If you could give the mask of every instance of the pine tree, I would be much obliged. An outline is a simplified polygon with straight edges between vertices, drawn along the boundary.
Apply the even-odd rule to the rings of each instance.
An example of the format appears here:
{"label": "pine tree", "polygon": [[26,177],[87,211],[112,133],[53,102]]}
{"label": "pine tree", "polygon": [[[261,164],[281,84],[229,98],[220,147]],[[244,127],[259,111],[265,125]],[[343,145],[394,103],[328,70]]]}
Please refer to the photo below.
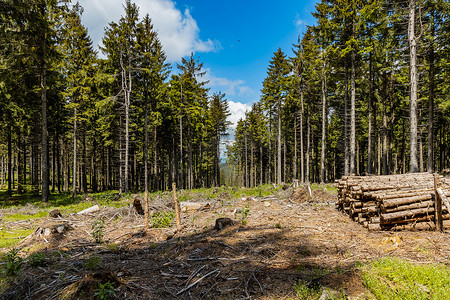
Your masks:
{"label": "pine tree", "polygon": [[[64,17],[64,23],[62,32],[63,38],[60,48],[64,57],[61,68],[65,71],[64,77],[67,79],[67,88],[65,94],[71,101],[67,108],[73,110],[73,177],[72,194],[75,198],[77,191],[77,167],[78,161],[77,152],[78,136],[77,128],[78,122],[85,120],[88,116],[88,104],[92,97],[91,89],[93,85],[93,66],[96,61],[96,54],[92,46],[92,42],[85,27],[81,23],[82,7],[77,3],[73,8],[66,13]],[[81,136],[85,136],[86,125],[84,121],[81,127]],[[83,157],[83,178],[85,178],[85,157]],[[83,191],[86,192],[86,182],[82,182]]]}
{"label": "pine tree", "polygon": [[281,129],[282,126],[281,121],[281,114],[282,104],[285,100],[288,93],[288,75],[290,71],[290,66],[287,58],[283,51],[279,48],[274,54],[267,70],[267,76],[263,82],[262,97],[265,104],[271,111],[274,106],[276,107],[277,123],[277,148],[276,171],[276,179],[278,184],[281,184],[282,180],[281,151],[281,138],[282,134]]}

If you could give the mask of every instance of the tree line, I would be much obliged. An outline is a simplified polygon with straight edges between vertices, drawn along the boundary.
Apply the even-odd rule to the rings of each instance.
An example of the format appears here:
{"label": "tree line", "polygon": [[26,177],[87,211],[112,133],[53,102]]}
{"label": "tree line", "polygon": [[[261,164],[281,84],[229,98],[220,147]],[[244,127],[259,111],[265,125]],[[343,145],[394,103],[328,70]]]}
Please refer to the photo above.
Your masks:
{"label": "tree line", "polygon": [[140,17],[138,7],[129,0],[125,1],[123,14],[119,20],[108,24],[103,37],[101,50],[105,58],[99,58],[86,29],[81,22],[83,8],[77,3],[59,0],[35,0],[25,1],[5,0],[0,2],[0,185],[6,186],[9,194],[33,191],[47,201],[51,192],[71,192],[74,196],[80,193],[117,189],[120,193],[135,190],[155,190],[168,189],[174,181],[181,188],[205,187],[219,185],[223,180],[220,175],[219,143],[227,131],[229,110],[225,94],[219,92],[209,96],[208,82],[202,79],[205,74],[202,62],[193,55],[182,59],[173,72],[149,16]]}
{"label": "tree line", "polygon": [[297,179],[302,182],[330,182],[343,175],[356,174],[391,174],[424,171],[442,171],[450,166],[449,148],[450,68],[450,5],[448,1],[438,0],[354,0],[348,1],[322,0],[317,3],[313,14],[316,25],[307,27],[306,32],[294,43],[290,55],[279,49],[275,52],[269,64],[260,99],[237,125],[235,143],[228,147],[228,163],[232,171],[228,182],[249,187],[271,182],[281,183]]}

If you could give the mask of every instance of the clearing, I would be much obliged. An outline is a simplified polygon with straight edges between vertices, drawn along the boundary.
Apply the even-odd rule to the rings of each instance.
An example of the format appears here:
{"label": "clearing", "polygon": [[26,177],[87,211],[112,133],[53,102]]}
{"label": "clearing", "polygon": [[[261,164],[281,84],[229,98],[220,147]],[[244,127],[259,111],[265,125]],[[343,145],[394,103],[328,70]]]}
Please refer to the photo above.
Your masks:
{"label": "clearing", "polygon": [[[268,196],[233,196],[234,189],[222,188],[212,196],[202,193],[192,196],[192,200],[206,204],[200,210],[183,212],[181,227],[154,228],[144,231],[143,218],[133,209],[131,196],[122,202],[129,206],[117,207],[100,205],[100,211],[88,214],[62,213],[62,217],[52,218],[47,216],[13,221],[8,221],[7,215],[22,213],[35,214],[39,211],[31,204],[15,210],[11,208],[0,210],[3,219],[0,223],[2,230],[35,230],[15,247],[21,250],[14,261],[21,264],[21,269],[16,276],[5,276],[3,280],[2,299],[90,299],[94,297],[106,299],[108,292],[111,299],[297,299],[301,298],[320,299],[371,299],[376,297],[365,286],[360,266],[383,257],[395,257],[415,263],[449,264],[450,246],[448,233],[425,231],[371,232],[335,208],[336,196],[321,188],[313,191],[312,199],[308,199],[306,190],[299,190],[272,188]],[[150,204],[154,210],[165,211],[152,219],[156,227],[173,220],[171,193],[159,193]],[[235,223],[220,230],[213,229],[217,218],[231,218]],[[96,243],[93,236],[93,225],[98,235],[102,242]],[[182,191],[177,194],[183,201],[189,192]],[[12,253],[8,248],[4,248],[4,253]],[[315,297],[313,290],[320,291]]]}

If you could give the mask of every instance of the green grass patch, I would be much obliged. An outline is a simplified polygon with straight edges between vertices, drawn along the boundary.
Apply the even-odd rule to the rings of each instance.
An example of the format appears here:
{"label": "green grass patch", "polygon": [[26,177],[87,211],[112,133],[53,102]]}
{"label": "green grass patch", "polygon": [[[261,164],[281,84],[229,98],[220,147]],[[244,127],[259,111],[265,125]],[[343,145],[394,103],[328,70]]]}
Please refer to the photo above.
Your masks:
{"label": "green grass patch", "polygon": [[19,243],[21,239],[27,236],[33,232],[35,230],[31,229],[30,229],[8,230],[4,229],[0,229],[0,248],[7,248],[12,247]]}
{"label": "green grass patch", "polygon": [[417,265],[407,261],[396,258],[385,258],[366,264],[361,267],[364,283],[369,290],[373,293],[378,300],[407,299],[450,299],[450,268],[442,264],[435,264]]}
{"label": "green grass patch", "polygon": [[304,282],[300,281],[296,284],[295,284],[293,288],[297,295],[298,299],[312,300],[316,300],[320,298],[322,292],[320,286],[316,285],[311,287],[307,286]]}
{"label": "green grass patch", "polygon": [[48,215],[48,211],[39,211],[38,213],[34,214],[20,214],[22,213],[7,214],[3,216],[2,220],[6,222],[10,222],[26,220],[38,219],[43,217],[47,217]]}
{"label": "green grass patch", "polygon": [[328,192],[329,193],[333,195],[337,195],[337,186],[336,188],[335,184],[329,183],[322,184],[314,183],[312,184],[310,184],[311,189],[324,190],[325,188]]}
{"label": "green grass patch", "polygon": [[172,211],[168,212],[162,211],[158,212],[157,212],[151,216],[151,218],[150,222],[152,227],[155,228],[164,228],[171,227],[172,224],[175,218],[175,213]]}

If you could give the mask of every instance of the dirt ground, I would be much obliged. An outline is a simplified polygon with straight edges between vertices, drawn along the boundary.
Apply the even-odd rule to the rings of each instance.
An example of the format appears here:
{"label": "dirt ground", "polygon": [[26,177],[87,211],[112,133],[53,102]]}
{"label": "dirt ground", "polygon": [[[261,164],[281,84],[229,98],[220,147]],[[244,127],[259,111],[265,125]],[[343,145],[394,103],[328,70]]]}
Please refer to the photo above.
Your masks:
{"label": "dirt ground", "polygon": [[[40,226],[39,230],[19,244],[19,248],[23,248],[22,255],[27,255],[24,249],[41,249],[46,255],[46,265],[38,267],[25,266],[20,276],[13,280],[0,299],[91,299],[99,283],[111,282],[115,288],[115,299],[295,299],[296,295],[293,286],[300,281],[309,286],[319,285],[333,290],[344,291],[349,299],[367,299],[368,293],[355,264],[387,256],[394,256],[422,263],[449,263],[450,253],[449,233],[440,233],[428,231],[408,232],[371,232],[335,209],[335,197],[324,191],[314,191],[312,199],[308,199],[305,190],[286,190],[265,198],[251,197],[236,199],[219,198],[207,200],[210,206],[200,211],[184,212],[182,216],[182,227],[144,229],[142,216],[136,214],[132,208],[102,208],[99,212],[86,215],[68,215],[61,218],[40,220],[40,224],[22,222],[7,225],[12,227]],[[92,224],[101,217],[105,222],[103,244],[96,244],[92,237]],[[213,229],[217,218],[231,218],[235,223],[220,230]],[[43,228],[50,228],[50,234],[45,235]]]}

